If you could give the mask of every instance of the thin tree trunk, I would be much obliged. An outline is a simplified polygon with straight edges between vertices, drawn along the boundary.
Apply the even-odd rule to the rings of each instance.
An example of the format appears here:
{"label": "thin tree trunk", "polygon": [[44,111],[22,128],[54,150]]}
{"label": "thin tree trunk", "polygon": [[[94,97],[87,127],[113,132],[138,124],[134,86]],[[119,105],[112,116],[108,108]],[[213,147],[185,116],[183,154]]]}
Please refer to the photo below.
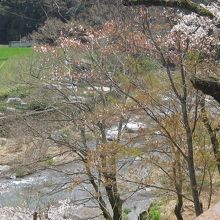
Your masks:
{"label": "thin tree trunk", "polygon": [[33,214],[33,220],[37,220],[38,216],[38,214],[39,213],[35,212]]}
{"label": "thin tree trunk", "polygon": [[118,192],[117,182],[116,175],[116,164],[115,155],[107,155],[111,158],[108,158],[108,160],[104,159],[104,163],[102,164],[106,167],[103,167],[103,175],[105,179],[105,187],[106,191],[110,204],[112,208],[113,214],[113,219],[116,220],[122,220],[122,207],[123,201],[122,201]]}
{"label": "thin tree trunk", "polygon": [[177,220],[183,220],[182,213],[183,200],[182,195],[179,195],[178,193],[177,198],[177,202],[175,206],[174,212],[176,216]]}
{"label": "thin tree trunk", "polygon": [[200,104],[202,108],[201,107],[202,115],[202,119],[203,123],[207,130],[209,134],[212,147],[214,154],[217,166],[219,175],[220,175],[220,147],[218,139],[215,131],[212,129],[211,124],[207,116],[207,114],[205,106],[205,99],[204,96]]}
{"label": "thin tree trunk", "polygon": [[188,152],[187,161],[189,172],[190,182],[192,194],[196,216],[198,216],[203,212],[202,208],[202,204],[200,202],[198,188],[195,171],[194,160],[193,142],[192,137],[192,132],[189,125],[187,110],[186,105],[186,100],[182,101],[182,108],[183,120],[185,128],[187,140],[187,146]]}
{"label": "thin tree trunk", "polygon": [[210,188],[209,192],[208,207],[207,207],[209,210],[211,203],[213,192],[213,177],[211,173],[211,171],[212,170],[208,169],[209,178],[209,182]]}
{"label": "thin tree trunk", "polygon": [[89,180],[93,187],[97,195],[97,201],[99,202],[99,206],[102,211],[103,215],[106,220],[113,220],[113,219],[108,211],[107,206],[103,198],[102,197],[97,184],[96,183],[94,178],[86,161],[84,161],[87,174],[89,178]]}
{"label": "thin tree trunk", "polygon": [[[117,173],[115,152],[110,150],[109,152],[102,152],[100,155],[101,162],[102,166],[102,168],[101,172],[104,177],[105,181],[105,187],[108,198],[109,201],[112,209],[113,215],[113,220],[122,220],[122,207],[123,201],[121,200],[117,185],[117,179],[116,177]],[[103,121],[98,125],[99,127],[101,132],[102,138],[102,143],[104,144],[108,143],[107,142],[105,127],[105,121]],[[103,97],[103,105],[105,105],[105,101]]]}
{"label": "thin tree trunk", "polygon": [[182,213],[183,200],[182,191],[183,181],[182,174],[181,159],[181,155],[179,151],[175,149],[174,148],[175,160],[173,167],[173,170],[175,185],[176,190],[177,194],[177,201],[174,210],[174,212],[176,216],[177,220],[183,220]]}
{"label": "thin tree trunk", "polygon": [[196,178],[194,162],[194,158],[193,141],[193,133],[191,128],[190,125],[188,116],[187,103],[188,90],[186,80],[186,73],[184,69],[183,64],[181,64],[181,70],[182,88],[183,94],[180,99],[181,103],[181,107],[182,113],[183,122],[186,134],[187,144],[187,149],[188,153],[187,158],[187,163],[189,172],[190,182],[192,194],[196,216],[198,216],[203,212],[202,208],[202,204],[200,203],[198,187]]}

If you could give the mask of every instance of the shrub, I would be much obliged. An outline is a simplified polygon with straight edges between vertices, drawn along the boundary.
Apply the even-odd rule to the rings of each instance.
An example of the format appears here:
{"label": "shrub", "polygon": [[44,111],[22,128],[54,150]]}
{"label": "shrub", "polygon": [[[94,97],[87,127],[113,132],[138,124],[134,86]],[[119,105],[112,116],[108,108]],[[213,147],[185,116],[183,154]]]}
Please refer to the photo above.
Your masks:
{"label": "shrub", "polygon": [[19,86],[15,88],[13,88],[11,93],[10,96],[24,98],[28,96],[29,94],[30,96],[30,89],[26,86]]}
{"label": "shrub", "polygon": [[159,220],[160,218],[161,213],[160,212],[160,205],[156,203],[155,203],[151,204],[151,205],[149,209],[149,216],[150,220]]}
{"label": "shrub", "polygon": [[128,220],[128,215],[131,211],[132,210],[128,208],[124,208],[123,210],[122,217],[123,220]]}
{"label": "shrub", "polygon": [[31,101],[28,105],[28,109],[30,110],[41,111],[47,109],[47,103],[43,102],[44,101],[35,100],[33,101]]}
{"label": "shrub", "polygon": [[143,56],[138,56],[136,57],[129,57],[128,60],[129,65],[131,70],[136,74],[140,75],[144,75],[145,74],[153,71],[157,69],[158,69],[158,65],[155,60],[152,60],[147,57]]}
{"label": "shrub", "polygon": [[9,88],[3,87],[1,88],[0,89],[0,100],[3,100],[10,96],[11,92],[12,92],[12,88]]}
{"label": "shrub", "polygon": [[30,91],[28,87],[26,86],[19,86],[15,87],[10,87],[12,88],[8,87],[2,87],[0,90],[0,100],[3,100],[9,97],[16,97],[23,98],[27,97],[30,93]]}
{"label": "shrub", "polygon": [[49,158],[45,161],[46,165],[47,165],[51,166],[55,164],[55,163],[53,159],[54,158]]}
{"label": "shrub", "polygon": [[27,170],[23,167],[18,167],[20,168],[16,168],[15,173],[16,178],[22,178],[27,175]]}
{"label": "shrub", "polygon": [[201,62],[205,57],[205,54],[199,51],[190,51],[187,55],[188,59],[191,61]]}

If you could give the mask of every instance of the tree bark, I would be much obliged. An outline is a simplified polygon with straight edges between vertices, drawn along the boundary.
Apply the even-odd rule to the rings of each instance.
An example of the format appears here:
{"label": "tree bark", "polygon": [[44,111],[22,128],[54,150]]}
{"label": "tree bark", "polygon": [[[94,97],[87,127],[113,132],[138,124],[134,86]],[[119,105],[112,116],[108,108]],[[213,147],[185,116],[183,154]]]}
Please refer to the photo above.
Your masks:
{"label": "tree bark", "polygon": [[213,19],[214,17],[214,15],[207,9],[197,4],[190,0],[150,0],[123,0],[123,4],[126,6],[132,6],[143,5],[147,7],[154,6],[159,6],[175,8],[187,10],[195,13],[201,16],[209,17],[209,18]]}
{"label": "tree bark", "polygon": [[191,77],[190,81],[191,81],[195,89],[202,91],[204,94],[212,96],[219,104],[220,102],[220,82],[215,80],[207,80],[201,79],[197,77]]}
{"label": "tree bark", "polygon": [[177,220],[183,220],[182,214],[183,198],[182,194],[183,182],[182,170],[181,163],[181,153],[177,150],[174,149],[175,159],[175,161],[173,165],[173,171],[175,184],[175,188],[177,193],[177,201],[174,210],[174,212],[176,216]]}
{"label": "tree bark", "polygon": [[183,220],[182,213],[183,200],[182,195],[179,195],[178,193],[177,198],[177,202],[175,206],[174,212],[176,216],[177,220]]}
{"label": "tree bark", "polygon": [[202,109],[201,107],[202,115],[202,119],[203,123],[207,130],[209,134],[210,138],[210,139],[212,146],[213,151],[217,165],[219,176],[220,174],[220,147],[216,132],[212,127],[210,122],[207,116],[207,113],[205,107],[205,101],[204,96],[203,98],[200,105],[201,105]]}
{"label": "tree bark", "polygon": [[[110,158],[104,158],[104,160],[102,163],[103,175],[105,179],[105,187],[106,191],[110,204],[112,208],[113,214],[113,220],[122,220],[122,206],[123,202],[120,197],[120,195],[118,192],[117,182],[116,173],[116,163],[115,156],[113,155],[109,155]],[[103,157],[102,155],[102,159],[103,161]]]}
{"label": "tree bark", "polygon": [[[202,91],[204,94],[212,96],[219,104],[220,102],[220,82],[214,79],[215,80],[206,80],[195,77],[191,77],[191,79],[190,79],[195,89]],[[213,129],[207,115],[205,108],[205,102],[204,97],[200,104],[202,108],[201,110],[202,112],[202,118],[204,125],[206,128],[209,134],[213,150],[216,161],[219,174],[220,174],[220,147],[219,143],[215,129]]]}
{"label": "tree bark", "polygon": [[103,217],[107,220],[113,220],[113,219],[108,211],[107,205],[106,204],[100,193],[99,188],[95,181],[94,177],[91,172],[88,164],[86,160],[84,162],[86,170],[86,172],[89,178],[89,180],[95,191],[97,195],[97,201],[99,202],[99,206],[102,211],[103,215]]}
{"label": "tree bark", "polygon": [[187,111],[186,100],[185,98],[182,102],[182,106],[183,122],[185,127],[187,142],[188,153],[187,160],[188,168],[189,172],[190,182],[192,194],[196,216],[198,216],[203,212],[201,203],[200,202],[198,188],[195,171],[194,160],[193,141],[192,136],[192,132],[189,124]]}
{"label": "tree bark", "polygon": [[[122,220],[122,208],[123,202],[118,191],[117,180],[117,176],[116,178],[117,173],[115,152],[110,152],[112,151],[106,152],[105,151],[100,153],[101,164],[102,166],[101,174],[103,175],[105,182],[104,181],[105,187],[105,188],[113,213],[113,220]],[[102,144],[107,144],[106,130],[105,121],[101,121],[98,125],[100,129],[102,138]],[[105,106],[106,104],[105,99],[106,98],[102,97],[103,105]]]}
{"label": "tree bark", "polygon": [[192,194],[196,216],[198,216],[203,212],[201,203],[200,202],[198,187],[196,177],[194,162],[194,158],[193,139],[193,132],[190,126],[190,124],[188,116],[187,103],[188,89],[186,81],[186,73],[184,69],[184,67],[181,63],[181,70],[180,68],[181,73],[182,87],[183,94],[180,98],[182,114],[182,117],[186,135],[187,153],[187,162],[189,173],[190,182]]}
{"label": "tree bark", "polygon": [[33,220],[37,220],[38,216],[38,214],[39,213],[35,212],[33,214]]}

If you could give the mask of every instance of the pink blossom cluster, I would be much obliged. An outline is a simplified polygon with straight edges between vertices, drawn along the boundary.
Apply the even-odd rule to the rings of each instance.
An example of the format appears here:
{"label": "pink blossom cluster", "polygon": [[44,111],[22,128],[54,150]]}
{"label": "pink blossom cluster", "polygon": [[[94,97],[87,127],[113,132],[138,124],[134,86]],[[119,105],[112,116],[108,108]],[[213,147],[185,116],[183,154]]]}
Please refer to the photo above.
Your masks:
{"label": "pink blossom cluster", "polygon": [[[36,212],[38,213],[39,219],[46,220],[46,219],[61,220],[68,219],[66,220],[74,219],[73,213],[72,212],[78,208],[78,207],[73,204],[71,204],[69,200],[60,200],[58,206],[53,206],[55,205],[50,206],[44,210],[38,210],[37,208]],[[1,220],[20,220],[20,219],[24,220],[28,220],[33,219],[33,215],[34,211],[31,211],[25,208],[19,207],[2,207],[1,209],[0,207],[0,212]]]}
{"label": "pink blossom cluster", "polygon": [[[197,49],[209,55],[216,52],[216,48],[217,50],[219,45],[220,30],[217,24],[219,23],[220,19],[220,5],[216,4],[211,4],[207,6],[202,5],[205,7],[213,13],[216,17],[212,20],[206,17],[200,16],[194,13],[188,14],[179,13],[178,15],[177,24],[172,28],[171,32],[171,40],[172,38],[172,34],[173,36],[177,33],[183,38],[181,46],[182,45],[187,44],[190,50],[191,49]],[[174,35],[172,33],[176,33]]]}
{"label": "pink blossom cluster", "polygon": [[50,47],[46,45],[41,45],[39,46],[34,46],[33,49],[34,51],[43,53],[47,53],[48,52]]}
{"label": "pink blossom cluster", "polygon": [[39,46],[35,46],[34,45],[33,50],[40,53],[50,53],[56,56],[57,56],[57,52],[56,48],[48,45],[37,45]]}
{"label": "pink blossom cluster", "polygon": [[[205,60],[211,59],[215,59],[215,58],[219,51],[220,41],[220,31],[219,27],[220,17],[220,6],[218,1],[218,5],[217,3],[206,6],[202,5],[213,13],[216,17],[212,20],[206,17],[200,16],[194,13],[186,14],[167,11],[163,13],[169,21],[173,21],[170,23],[171,29],[167,28],[167,30],[157,31],[154,27],[150,27],[155,29],[150,35],[149,38],[146,35],[146,42],[145,47],[149,55],[158,58],[161,56],[161,51],[163,54],[165,59],[177,64],[190,53],[198,54],[202,54]],[[145,18],[144,10],[142,11],[140,16]]]}
{"label": "pink blossom cluster", "polygon": [[74,48],[78,48],[82,46],[83,45],[80,40],[76,39],[77,38],[64,37],[60,37],[58,40],[58,45],[62,48],[71,48],[69,47]]}

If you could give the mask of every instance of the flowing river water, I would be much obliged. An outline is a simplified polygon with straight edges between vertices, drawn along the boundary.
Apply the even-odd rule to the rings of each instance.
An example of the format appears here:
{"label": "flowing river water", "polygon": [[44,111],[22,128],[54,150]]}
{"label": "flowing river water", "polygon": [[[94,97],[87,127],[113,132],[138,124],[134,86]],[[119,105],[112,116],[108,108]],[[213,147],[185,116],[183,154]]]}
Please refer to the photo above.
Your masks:
{"label": "flowing river water", "polygon": [[[50,204],[57,205],[59,208],[59,202],[67,200],[74,205],[69,216],[69,219],[85,219],[92,216],[95,216],[101,212],[97,207],[97,202],[95,205],[93,200],[88,200],[91,196],[89,192],[92,191],[91,186],[86,182],[77,186],[71,187],[75,177],[72,175],[66,175],[65,173],[78,171],[82,169],[78,163],[70,163],[60,166],[59,169],[63,172],[58,172],[53,169],[48,169],[42,170],[21,178],[0,178],[0,208],[5,207],[21,207],[32,211],[33,212],[40,209],[46,208]],[[124,200],[123,208],[129,209],[128,220],[137,220],[140,213],[148,209],[155,196],[153,191],[149,189],[144,189],[138,190],[135,187],[129,191],[131,192],[121,195]],[[146,126],[141,122],[136,120],[132,122],[127,123],[124,128],[132,132],[135,132]],[[117,127],[114,127],[107,132],[107,138],[114,139],[117,135]],[[125,176],[130,168],[131,167],[125,165],[121,171]],[[138,160],[131,165],[136,167],[140,161]],[[147,175],[147,170],[142,168],[143,175]],[[101,216],[93,219],[102,219]],[[134,194],[133,191],[137,191]],[[15,217],[14,220],[18,220]]]}
{"label": "flowing river water", "polygon": [[[64,183],[71,182],[71,177],[61,172],[58,172],[51,169],[47,169],[30,175],[23,178],[19,178],[13,179],[4,178],[0,179],[0,207],[14,207],[18,206],[20,207],[27,208],[34,211],[40,208],[45,208],[49,204],[56,204],[60,201],[68,199],[71,202],[77,204],[71,212],[72,219],[84,219],[93,214],[101,212],[97,208],[93,208],[94,204],[92,201],[87,203],[80,203],[77,201],[88,198],[89,196],[88,192],[91,187],[90,185],[84,184],[73,189],[69,188],[67,183],[66,187],[62,187]],[[138,219],[138,215],[143,211],[146,210],[152,201],[153,195],[154,197],[152,190],[140,190],[140,191],[130,196],[125,202],[123,207],[130,209],[129,220],[133,220]],[[77,164],[68,164],[58,168],[63,171],[68,172]],[[102,219],[100,216],[95,219]]]}

